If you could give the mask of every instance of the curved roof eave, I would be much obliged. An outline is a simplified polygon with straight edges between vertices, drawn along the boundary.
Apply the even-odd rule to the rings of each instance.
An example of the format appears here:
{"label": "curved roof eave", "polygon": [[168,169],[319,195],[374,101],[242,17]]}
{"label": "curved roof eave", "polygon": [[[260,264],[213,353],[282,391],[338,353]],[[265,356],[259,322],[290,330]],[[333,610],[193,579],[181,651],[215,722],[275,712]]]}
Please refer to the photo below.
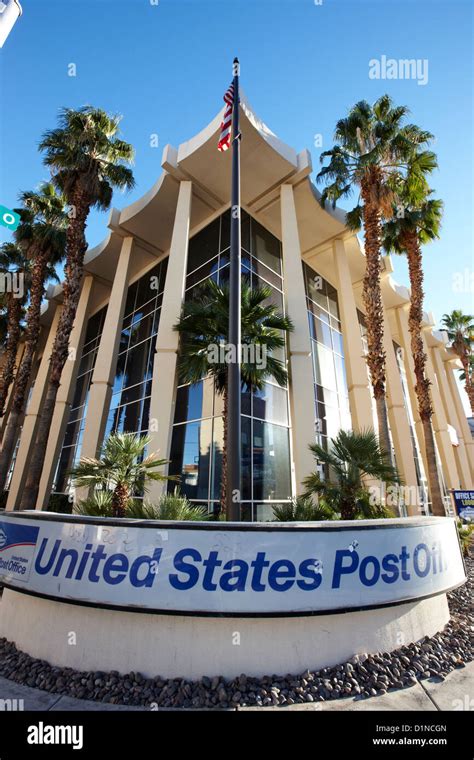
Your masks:
{"label": "curved roof eave", "polygon": [[[231,151],[218,154],[217,143],[224,111],[224,106],[209,123],[195,135],[175,148],[169,145],[165,146],[161,165],[163,171],[156,183],[139,199],[121,210],[118,222],[126,234],[133,234],[165,251],[170,242],[179,180],[190,180],[193,184],[193,202],[191,228],[203,223],[209,215],[230,203]],[[341,209],[322,209],[319,200],[320,194],[309,178],[312,169],[309,151],[297,153],[295,149],[280,140],[255,112],[245,95],[241,92],[241,183],[242,205],[264,221],[268,211],[268,226],[276,234],[280,234],[279,205],[279,186],[284,183],[294,184],[295,189],[307,182],[315,205],[316,226],[324,228],[308,236],[311,244],[321,243],[325,235],[329,237],[346,232],[345,221],[346,213]]]}

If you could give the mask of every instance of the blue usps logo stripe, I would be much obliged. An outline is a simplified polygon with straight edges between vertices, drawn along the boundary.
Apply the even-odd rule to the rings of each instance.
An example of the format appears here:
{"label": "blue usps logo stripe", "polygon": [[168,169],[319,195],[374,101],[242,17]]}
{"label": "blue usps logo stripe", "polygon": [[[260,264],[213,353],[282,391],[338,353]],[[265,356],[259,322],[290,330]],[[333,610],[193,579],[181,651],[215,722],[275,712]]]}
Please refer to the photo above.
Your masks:
{"label": "blue usps logo stripe", "polygon": [[9,523],[0,522],[0,553],[4,552],[15,547],[28,546],[36,546],[39,531],[38,527],[18,525]]}

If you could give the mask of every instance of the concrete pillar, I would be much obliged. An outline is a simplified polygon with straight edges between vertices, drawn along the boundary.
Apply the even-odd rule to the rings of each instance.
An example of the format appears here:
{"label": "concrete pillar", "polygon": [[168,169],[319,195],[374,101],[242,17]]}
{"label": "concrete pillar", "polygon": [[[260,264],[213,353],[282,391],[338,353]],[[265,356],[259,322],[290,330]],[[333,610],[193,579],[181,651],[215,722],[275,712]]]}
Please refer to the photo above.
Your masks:
{"label": "concrete pillar", "polygon": [[307,446],[315,441],[315,405],[311,345],[298,226],[292,185],[284,184],[281,188],[281,212],[282,246],[286,313],[292,318],[294,330],[289,336],[290,384],[290,401],[294,466],[294,472],[297,494],[303,491],[302,480],[316,469],[315,459]]}
{"label": "concrete pillar", "polygon": [[102,445],[108,411],[110,404],[124,311],[128,287],[129,270],[133,246],[133,237],[127,237],[123,239],[120,255],[116,269],[99,348],[93,373],[89,397],[81,452],[81,456],[94,458],[98,455]]}
{"label": "concrete pillar", "polygon": [[35,441],[38,421],[47,390],[51,355],[62,306],[57,304],[35,381],[33,391],[23,421],[21,436],[9,489],[7,504],[7,510],[15,510],[21,493],[26,482],[28,471],[28,463],[31,451]]}
{"label": "concrete pillar", "polygon": [[[400,372],[395,353],[391,331],[386,309],[384,307],[384,348],[386,355],[386,371],[387,387],[386,400],[393,445],[398,469],[406,486],[416,488],[418,484],[413,454],[413,450],[408,417],[404,397]],[[417,505],[409,503],[407,507],[409,515],[418,515]]]}
{"label": "concrete pillar", "polygon": [[411,348],[411,338],[408,326],[408,320],[409,302],[395,309],[395,313],[400,341],[404,352],[403,356],[407,380],[410,402],[415,428],[415,434],[422,459],[425,476],[428,471],[424,441],[424,436],[422,422],[419,414],[418,401],[415,390],[415,378],[414,363]]}
{"label": "concrete pillar", "polygon": [[[157,336],[153,370],[150,411],[149,432],[150,442],[148,451],[158,453],[159,458],[168,458],[170,450],[174,413],[177,355],[179,340],[179,334],[172,328],[179,318],[184,299],[192,199],[192,183],[188,181],[181,181],[176,209],[164,291]],[[156,501],[165,489],[165,483],[156,481],[149,484],[149,500]]]}
{"label": "concrete pillar", "polygon": [[466,450],[466,454],[470,471],[470,484],[467,488],[471,488],[474,483],[474,441],[467,420],[466,413],[461,398],[454,373],[453,359],[447,359],[445,362],[445,370],[455,407],[456,408],[461,432]]}
{"label": "concrete pillar", "polygon": [[337,238],[333,245],[333,252],[334,268],[336,276],[336,286],[338,293],[338,301],[342,330],[347,381],[352,424],[353,430],[358,431],[373,427],[373,411],[367,366],[363,350],[356,305],[347,257],[343,240]]}
{"label": "concrete pillar", "polygon": [[459,489],[460,484],[454,456],[453,447],[448,430],[446,417],[434,368],[430,350],[424,333],[428,330],[432,330],[430,326],[423,329],[423,337],[425,352],[427,356],[426,369],[428,377],[431,382],[430,388],[432,401],[433,413],[432,421],[443,473],[447,489]]}
{"label": "concrete pillar", "polygon": [[71,359],[66,362],[61,377],[61,381],[57,396],[47,447],[37,501],[37,509],[47,509],[53,481],[69,417],[75,389],[75,385],[81,357],[83,344],[87,326],[88,315],[94,279],[92,275],[86,275],[83,282],[80,297],[70,341],[70,352]]}
{"label": "concrete pillar", "polygon": [[459,445],[453,447],[458,476],[462,488],[469,488],[471,479],[470,474],[470,470],[466,454],[466,450],[458,416],[445,371],[440,348],[436,346],[431,348],[431,354],[434,368],[437,377],[440,393],[448,423],[455,428],[458,437]]}

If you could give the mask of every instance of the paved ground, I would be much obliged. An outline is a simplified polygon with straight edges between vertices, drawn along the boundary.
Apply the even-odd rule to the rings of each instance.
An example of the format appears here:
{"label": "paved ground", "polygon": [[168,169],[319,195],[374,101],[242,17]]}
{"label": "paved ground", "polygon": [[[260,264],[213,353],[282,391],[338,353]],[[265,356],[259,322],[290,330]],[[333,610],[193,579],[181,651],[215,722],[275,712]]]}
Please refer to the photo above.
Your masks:
{"label": "paved ground", "polygon": [[[431,679],[424,680],[409,688],[391,692],[381,696],[365,699],[348,698],[326,702],[310,703],[285,707],[257,707],[229,708],[253,711],[283,710],[344,711],[402,711],[448,711],[455,710],[474,711],[474,662],[470,662],[466,667],[452,672],[442,681]],[[0,676],[0,710],[11,709],[10,703],[1,700],[23,700],[23,710],[31,711],[142,711],[150,708],[113,705],[92,701],[81,700],[59,695],[17,684]],[[160,711],[169,710],[171,708],[160,708]]]}

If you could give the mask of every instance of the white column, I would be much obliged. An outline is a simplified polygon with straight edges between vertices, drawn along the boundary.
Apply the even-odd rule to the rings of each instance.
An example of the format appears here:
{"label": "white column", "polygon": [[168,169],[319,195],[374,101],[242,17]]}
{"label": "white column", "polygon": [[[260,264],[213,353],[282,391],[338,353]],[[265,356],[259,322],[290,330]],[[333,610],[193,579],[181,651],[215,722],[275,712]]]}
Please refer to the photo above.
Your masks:
{"label": "white column", "polygon": [[430,351],[425,334],[432,327],[425,327],[423,330],[423,338],[425,351],[427,358],[426,367],[428,378],[431,383],[430,387],[433,411],[432,422],[445,481],[446,485],[448,489],[459,489],[460,484],[454,456],[453,447],[448,430],[446,417],[442,402],[436,374],[434,369]]}
{"label": "white column", "polygon": [[404,362],[409,394],[410,402],[415,428],[415,434],[418,445],[418,449],[422,458],[425,477],[428,471],[425,448],[423,427],[418,408],[418,401],[415,390],[415,374],[413,357],[411,349],[411,338],[408,326],[408,311],[411,305],[407,303],[402,306],[395,308],[399,336],[404,353]]}
{"label": "white column", "polygon": [[357,310],[346,252],[343,239],[335,239],[333,247],[333,258],[336,277],[336,286],[338,293],[338,303],[342,329],[345,362],[352,426],[355,431],[359,431],[372,427],[372,402],[366,361],[364,356]]}
{"label": "white column", "polygon": [[26,482],[30,452],[35,441],[39,417],[48,386],[48,380],[51,354],[62,307],[59,303],[56,308],[34,384],[33,391],[27,407],[22,426],[21,437],[9,490],[7,505],[7,510],[14,510],[19,500],[20,495]]}
{"label": "white column", "polygon": [[454,368],[451,362],[454,361],[448,359],[445,363],[445,368],[448,381],[458,416],[460,427],[464,441],[471,476],[469,488],[474,484],[474,441],[468,424],[465,410],[461,398],[454,373]]}
{"label": "white column", "polygon": [[130,263],[133,249],[133,237],[125,237],[123,241],[112,287],[100,343],[94,368],[88,402],[83,440],[81,452],[81,456],[93,458],[97,456],[102,445],[108,411],[110,404],[126,299],[127,295]]}
{"label": "white column", "polygon": [[461,487],[466,489],[470,487],[470,471],[462,432],[456,409],[444,368],[444,365],[439,346],[434,346],[431,350],[432,359],[438,382],[441,398],[443,403],[447,421],[456,431],[458,439],[458,446],[453,446],[454,455]]}
{"label": "white column", "polygon": [[[395,354],[390,326],[385,306],[384,307],[384,348],[386,356],[386,367],[387,389],[386,399],[391,432],[398,468],[405,485],[411,487],[417,487],[417,481],[409,423],[403,393],[401,377]],[[417,515],[416,505],[411,504],[406,506],[410,514]]]}
{"label": "white column", "polygon": [[62,373],[53,415],[37,501],[37,509],[47,509],[53,480],[59,457],[74,395],[77,376],[81,358],[83,344],[87,326],[89,308],[93,287],[94,280],[92,275],[86,275],[83,282],[78,306],[70,339],[69,358],[64,367]]}
{"label": "white column", "polygon": [[[179,191],[168,263],[165,286],[158,330],[153,370],[149,427],[149,434],[151,441],[149,447],[150,452],[158,452],[159,458],[169,458],[174,416],[177,356],[179,341],[179,335],[173,328],[180,316],[184,299],[192,199],[192,183],[188,181],[181,181]],[[154,482],[150,483],[149,498],[155,502],[165,490],[165,483]]]}
{"label": "white column", "polygon": [[297,219],[292,185],[284,184],[281,188],[281,212],[282,246],[286,312],[293,322],[294,330],[289,336],[290,382],[290,400],[294,465],[297,494],[304,490],[301,484],[303,479],[316,469],[314,458],[308,447],[315,442],[315,406],[311,346],[303,271]]}

